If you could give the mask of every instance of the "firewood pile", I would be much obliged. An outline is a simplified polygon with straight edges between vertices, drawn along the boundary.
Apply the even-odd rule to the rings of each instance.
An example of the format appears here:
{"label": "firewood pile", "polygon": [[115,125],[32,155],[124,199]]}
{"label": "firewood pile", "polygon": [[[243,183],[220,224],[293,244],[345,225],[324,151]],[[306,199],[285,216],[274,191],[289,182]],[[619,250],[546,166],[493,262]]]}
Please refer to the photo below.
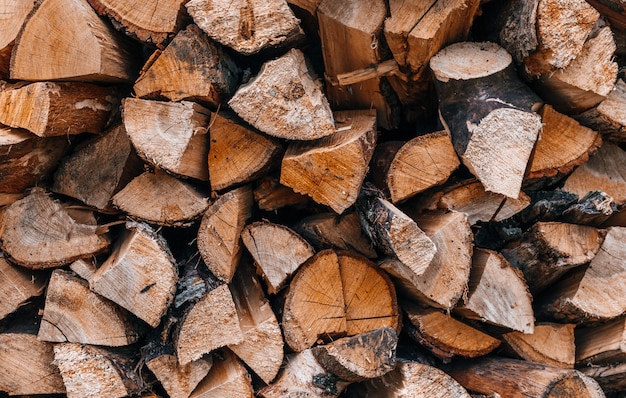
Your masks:
{"label": "firewood pile", "polygon": [[0,396],[140,397],[620,397],[626,394],[626,88],[626,4],[621,0],[236,0],[0,0]]}

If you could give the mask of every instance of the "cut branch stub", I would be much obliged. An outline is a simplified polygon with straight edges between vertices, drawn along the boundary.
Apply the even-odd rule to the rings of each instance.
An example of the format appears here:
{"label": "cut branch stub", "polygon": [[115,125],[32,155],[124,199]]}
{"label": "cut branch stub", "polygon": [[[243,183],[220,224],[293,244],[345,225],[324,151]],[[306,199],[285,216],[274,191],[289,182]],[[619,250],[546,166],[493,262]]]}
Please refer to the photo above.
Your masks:
{"label": "cut branch stub", "polygon": [[493,43],[480,43],[462,42],[446,47],[431,59],[430,65],[435,77],[435,85],[438,93],[441,118],[450,133],[455,150],[469,170],[481,181],[486,190],[517,199],[520,193],[521,183],[532,151],[541,128],[541,118],[533,111],[541,101],[517,76],[513,68],[511,56],[501,47]]}
{"label": "cut branch stub", "polygon": [[303,264],[292,280],[286,295],[282,322],[286,343],[294,350],[300,352],[321,341],[342,336],[351,336],[371,330],[388,327],[398,330],[399,324],[398,310],[394,286],[385,274],[367,259],[353,253],[341,251],[325,250],[318,253]]}
{"label": "cut branch stub", "polygon": [[327,100],[322,91],[319,83],[315,81],[309,71],[303,53],[299,50],[293,49],[279,59],[265,63],[257,76],[247,84],[240,87],[229,102],[230,107],[243,119],[259,130],[271,136],[294,140],[311,140],[334,134],[335,130],[333,115]]}

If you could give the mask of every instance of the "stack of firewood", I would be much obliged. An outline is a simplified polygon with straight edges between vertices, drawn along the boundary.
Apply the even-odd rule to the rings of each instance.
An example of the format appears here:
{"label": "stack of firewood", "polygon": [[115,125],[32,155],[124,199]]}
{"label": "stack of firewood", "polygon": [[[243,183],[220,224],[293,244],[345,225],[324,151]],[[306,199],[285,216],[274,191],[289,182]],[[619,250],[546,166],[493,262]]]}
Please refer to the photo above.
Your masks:
{"label": "stack of firewood", "polygon": [[626,390],[626,209],[626,84],[621,76],[626,50],[626,6],[622,0],[236,0],[0,0],[0,291],[0,395],[57,395],[73,397],[587,397],[622,396]]}

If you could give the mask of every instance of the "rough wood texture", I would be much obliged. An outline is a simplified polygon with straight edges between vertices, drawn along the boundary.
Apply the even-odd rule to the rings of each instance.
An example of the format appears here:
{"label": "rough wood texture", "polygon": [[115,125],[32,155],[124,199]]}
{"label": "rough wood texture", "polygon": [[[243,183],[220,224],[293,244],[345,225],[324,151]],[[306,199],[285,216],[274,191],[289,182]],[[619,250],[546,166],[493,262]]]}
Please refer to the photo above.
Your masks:
{"label": "rough wood texture", "polygon": [[281,138],[296,140],[312,140],[333,134],[335,130],[333,115],[329,105],[319,85],[309,71],[303,54],[300,50],[292,49],[288,53],[277,59],[264,64],[259,73],[254,79],[239,88],[229,102],[230,107],[243,119],[261,131],[269,135]]}
{"label": "rough wood texture", "polygon": [[15,41],[10,68],[10,79],[35,81],[50,80],[69,80],[116,83],[133,81],[136,75],[132,44],[98,16],[86,0],[47,0],[37,4],[36,8],[29,16]]}
{"label": "rough wood texture", "polygon": [[176,350],[179,363],[183,366],[218,348],[240,343],[245,339],[240,326],[235,304],[228,286],[224,284],[207,293],[187,311],[181,321],[179,330],[176,339]]}
{"label": "rough wood texture", "polygon": [[139,335],[128,314],[120,309],[113,303],[90,291],[87,282],[67,271],[61,270],[55,270],[52,274],[48,285],[43,316],[37,338],[42,341],[57,342],[66,342],[117,347],[131,344],[139,340]]}
{"label": "rough wood texture", "polygon": [[210,110],[192,102],[184,101],[177,103],[170,103],[137,99],[128,97],[123,100],[123,110],[122,114],[124,125],[133,145],[141,157],[150,164],[177,175],[191,177],[204,181],[208,181],[208,171],[207,160],[209,145],[206,137],[210,116]]}
{"label": "rough wood texture", "polygon": [[251,378],[244,366],[234,354],[228,350],[221,350],[214,353],[213,366],[210,372],[192,393],[190,398],[209,398],[218,397],[241,398],[254,398],[254,393],[251,382]]}
{"label": "rough wood texture", "polygon": [[23,85],[19,84],[8,86],[0,92],[0,123],[15,128],[23,128],[41,137],[58,136],[65,136],[87,132],[97,134],[101,133],[110,116],[111,112],[119,104],[114,89],[81,82],[42,82]]}
{"label": "rough wood texture", "polygon": [[617,365],[595,366],[580,369],[584,375],[591,377],[596,380],[603,390],[608,393],[623,391],[626,387],[626,364],[622,363]]}
{"label": "rough wood texture", "polygon": [[292,142],[289,146],[282,161],[280,183],[292,188],[296,192],[308,195],[316,202],[330,207],[338,214],[342,213],[355,202],[368,169],[368,165],[373,153],[376,141],[376,118],[368,111],[342,111],[335,114],[338,131],[331,136],[308,142]]}
{"label": "rough wood texture", "polygon": [[4,27],[0,33],[0,79],[5,80],[9,78],[10,63],[11,55],[15,40],[26,18],[35,4],[35,0],[22,1],[18,0],[4,0],[0,2],[0,24]]}
{"label": "rough wood texture", "polygon": [[134,219],[157,225],[179,227],[188,226],[201,216],[210,204],[209,199],[200,194],[194,187],[157,169],[154,173],[146,172],[135,178],[113,197],[112,204]]}
{"label": "rough wood texture", "polygon": [[167,393],[170,398],[187,398],[197,386],[208,374],[212,366],[212,357],[201,358],[184,366],[179,365],[176,355],[167,353],[146,360],[146,365],[151,372],[155,375]]}
{"label": "rough wood texture", "polygon": [[618,79],[612,92],[598,106],[574,116],[579,121],[583,124],[592,128],[602,133],[602,136],[609,140],[617,141],[621,142],[626,141],[626,83],[623,79]]}
{"label": "rough wood texture", "polygon": [[100,209],[104,209],[109,207],[112,197],[128,183],[135,176],[141,172],[142,162],[135,152],[122,124],[118,124],[101,135],[90,140],[75,148],[71,155],[62,161],[55,173],[52,191],[73,197],[90,206]]}
{"label": "rough wood texture", "polygon": [[285,46],[302,39],[303,33],[296,18],[285,0],[272,0],[268,1],[252,0],[238,0],[228,3],[212,0],[192,0],[186,3],[187,10],[197,25],[213,39],[222,44],[232,48],[237,52],[247,55],[253,54],[266,49]]}
{"label": "rough wood texture", "polygon": [[120,236],[112,253],[89,280],[90,289],[123,307],[153,327],[157,326],[172,300],[175,292],[178,277],[174,259],[164,239],[147,224],[130,222],[126,226],[126,230]]}
{"label": "rough wood texture", "polygon": [[498,253],[485,249],[475,248],[472,263],[469,285],[469,293],[463,304],[456,309],[459,314],[467,318],[479,320],[525,333],[532,333],[534,328],[534,314],[531,302],[532,298],[520,271],[514,268]]}
{"label": "rough wood texture", "polygon": [[351,336],[382,327],[399,328],[399,321],[397,303],[393,285],[386,275],[367,259],[349,252],[326,250],[318,253],[301,266],[290,284],[285,301],[282,322],[285,341],[294,351],[300,352],[312,346],[317,342],[343,336]]}
{"label": "rough wood texture", "polygon": [[446,47],[431,59],[430,66],[435,76],[435,86],[438,93],[441,118],[450,132],[454,148],[464,164],[482,183],[487,191],[501,194],[514,199],[518,199],[525,170],[541,128],[541,118],[533,112],[541,101],[526,85],[519,80],[513,68],[511,56],[501,47],[493,43],[462,42]]}
{"label": "rough wood texture", "polygon": [[280,184],[278,177],[266,176],[257,181],[257,183],[253,193],[255,201],[261,210],[274,211],[287,206],[302,207],[310,203],[310,200],[308,196],[294,192],[292,188]]}
{"label": "rough wood texture", "polygon": [[65,393],[65,386],[58,368],[52,364],[54,357],[53,347],[51,343],[39,341],[35,334],[19,333],[2,333],[0,337],[0,355],[3,359],[0,363],[0,391],[6,392],[10,395],[21,395],[60,394]]}
{"label": "rough wood texture", "polygon": [[0,319],[4,318],[15,311],[20,307],[28,302],[32,298],[41,295],[44,291],[46,283],[44,276],[35,274],[20,267],[12,265],[5,259],[0,257]]}
{"label": "rough wood texture", "polygon": [[228,192],[221,196],[207,209],[202,218],[198,232],[197,243],[199,251],[208,268],[217,278],[228,283],[232,278],[241,257],[241,241],[240,237],[247,219],[251,216],[253,201],[251,189],[248,185]]}
{"label": "rough wood texture", "polygon": [[617,207],[613,198],[607,194],[599,190],[588,191],[588,193],[579,199],[577,203],[573,204],[563,212],[562,219],[564,222],[580,224],[587,224],[590,226],[600,226],[617,212]]}
{"label": "rough wood texture", "polygon": [[[136,96],[142,98],[153,98],[164,97],[171,101],[190,100],[205,102],[211,106],[216,108],[221,104],[226,102],[234,92],[239,80],[240,70],[230,57],[218,44],[212,43],[206,35],[195,25],[189,25],[186,29],[178,33],[162,52],[158,51],[147,61],[133,87]],[[181,0],[175,1],[181,4]]]}
{"label": "rough wood texture", "polygon": [[64,204],[54,200],[41,188],[34,188],[28,196],[15,202],[4,210],[0,227],[0,235],[2,251],[15,262],[25,267],[33,269],[42,269],[64,265],[80,258],[85,258],[103,251],[110,245],[109,238],[99,233],[98,226],[94,223],[84,223],[73,218],[65,208]]}
{"label": "rough wood texture", "polygon": [[530,290],[534,294],[539,293],[570,270],[588,263],[593,259],[600,249],[604,236],[603,232],[594,227],[556,222],[538,222],[525,232],[519,244],[503,250],[502,253],[511,264],[522,271]]}
{"label": "rough wood texture", "polygon": [[281,144],[276,140],[265,136],[230,119],[214,113],[211,119],[209,131],[210,135],[210,145],[208,157],[208,165],[211,188],[215,190],[222,190],[231,186],[252,181],[270,170],[279,163],[279,157],[284,153]]}
{"label": "rough wood texture", "polygon": [[307,259],[315,254],[313,247],[295,232],[284,226],[264,221],[260,221],[249,225],[244,228],[241,234],[242,241],[253,258],[258,272],[263,277],[269,294],[275,294],[283,288],[286,282]]}
{"label": "rough wood texture", "polygon": [[624,362],[626,359],[626,335],[625,320],[621,318],[596,327],[579,328],[575,330],[576,342],[576,363],[583,363],[587,365],[605,365],[613,363]]}
{"label": "rough wood texture", "polygon": [[159,0],[149,3],[136,0],[129,1],[117,0],[88,0],[92,7],[100,14],[106,15],[120,25],[126,34],[150,45],[161,46],[183,26],[184,20],[183,0]]}
{"label": "rough wood texture", "polygon": [[526,334],[516,331],[503,334],[502,338],[506,345],[511,348],[513,352],[523,359],[533,362],[561,368],[573,368],[575,360],[574,324],[537,323],[532,334]]}

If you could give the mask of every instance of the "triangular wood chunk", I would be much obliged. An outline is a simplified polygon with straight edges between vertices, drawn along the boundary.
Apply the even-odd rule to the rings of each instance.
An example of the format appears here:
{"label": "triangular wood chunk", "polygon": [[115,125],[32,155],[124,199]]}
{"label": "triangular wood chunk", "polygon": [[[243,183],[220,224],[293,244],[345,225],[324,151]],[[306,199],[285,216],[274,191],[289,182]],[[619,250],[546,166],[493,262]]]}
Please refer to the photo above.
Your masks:
{"label": "triangular wood chunk", "polygon": [[45,286],[45,280],[43,275],[38,275],[21,267],[15,266],[10,263],[4,258],[0,258],[0,319],[4,318],[32,298],[40,295],[44,292]]}
{"label": "triangular wood chunk", "polygon": [[626,141],[626,82],[622,79],[618,79],[612,92],[596,107],[574,116],[579,122],[589,127],[602,133],[607,139],[621,142]]}
{"label": "triangular wood chunk", "polygon": [[26,18],[35,4],[35,0],[23,1],[10,0],[0,3],[0,25],[4,27],[0,32],[0,79],[5,80],[9,78],[10,63],[11,55],[15,40]]}
{"label": "triangular wood chunk", "polygon": [[260,210],[273,211],[288,206],[301,207],[305,206],[311,202],[309,197],[295,192],[293,189],[279,183],[279,178],[271,176],[267,176],[257,180],[256,187],[254,190],[254,199]]}
{"label": "triangular wood chunk", "polygon": [[192,392],[197,386],[207,375],[212,367],[212,356],[203,357],[184,366],[180,365],[175,354],[171,353],[165,353],[146,359],[146,365],[157,378],[163,387],[171,398],[188,398]]}
{"label": "triangular wood chunk", "polygon": [[574,368],[575,349],[574,338],[574,324],[539,323],[535,325],[533,334],[526,334],[516,331],[507,333],[502,335],[502,339],[513,352],[523,359],[534,362],[562,368]]}
{"label": "triangular wood chunk", "polygon": [[209,373],[192,393],[190,398],[207,398],[218,397],[241,398],[252,398],[255,396],[250,375],[245,367],[239,359],[229,350],[223,349],[215,352],[212,369]]}
{"label": "triangular wood chunk", "polygon": [[576,354],[576,361],[578,364],[597,365],[602,365],[613,364],[626,361],[626,322],[624,318],[621,318],[596,327],[578,328],[575,330]]}

